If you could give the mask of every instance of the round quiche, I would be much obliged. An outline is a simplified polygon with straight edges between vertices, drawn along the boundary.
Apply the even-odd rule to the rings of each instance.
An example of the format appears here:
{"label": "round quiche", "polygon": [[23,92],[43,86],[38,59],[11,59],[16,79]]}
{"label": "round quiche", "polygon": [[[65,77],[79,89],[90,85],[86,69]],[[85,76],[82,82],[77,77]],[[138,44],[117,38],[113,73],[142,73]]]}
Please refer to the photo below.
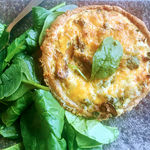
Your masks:
{"label": "round quiche", "polygon": [[[150,71],[149,67],[150,53],[150,33],[142,21],[119,7],[106,5],[92,5],[77,8],[71,11],[68,11],[57,18],[46,32],[47,32],[46,36],[41,46],[42,54],[40,61],[42,65],[44,74],[44,79],[54,97],[56,98],[65,109],[77,115],[92,118],[96,118],[99,120],[103,120],[113,116],[118,116],[130,110],[140,102],[140,100],[148,94],[150,86]],[[114,69],[113,64],[120,54],[121,50],[117,52],[115,50],[111,52],[112,58],[108,57],[109,53],[106,53],[108,47],[110,52],[112,44],[107,43],[106,39],[110,39],[114,41],[114,45],[121,44],[122,48],[122,55],[119,59],[118,67]],[[93,68],[99,68],[95,65],[94,67],[95,61],[97,65],[102,65],[99,67],[100,75],[101,76],[91,79]],[[98,50],[100,56],[95,59]],[[111,70],[114,70],[110,73],[107,73]],[[102,54],[102,50],[106,52]],[[105,74],[110,74],[106,76]]]}

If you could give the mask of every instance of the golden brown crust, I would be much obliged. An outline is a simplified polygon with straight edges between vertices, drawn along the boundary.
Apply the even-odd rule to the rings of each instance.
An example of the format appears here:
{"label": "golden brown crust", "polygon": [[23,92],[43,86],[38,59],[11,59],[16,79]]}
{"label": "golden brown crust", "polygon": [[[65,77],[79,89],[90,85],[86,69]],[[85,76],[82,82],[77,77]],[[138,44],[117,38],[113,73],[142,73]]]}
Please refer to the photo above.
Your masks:
{"label": "golden brown crust", "polygon": [[[132,15],[121,8],[116,6],[102,5],[94,5],[90,6],[86,6],[77,8],[71,11],[68,11],[57,18],[53,24],[52,24],[50,29],[48,31],[47,29],[47,34],[45,39],[41,47],[42,52],[42,56],[40,59],[40,61],[42,65],[44,73],[44,79],[46,83],[50,88],[50,90],[56,99],[60,102],[63,107],[74,113],[79,115],[83,115],[84,113],[84,116],[90,117],[93,115],[87,111],[83,109],[78,105],[65,96],[60,85],[61,80],[56,78],[51,74],[52,64],[50,64],[50,59],[53,52],[53,50],[51,47],[51,43],[53,43],[54,42],[57,35],[57,32],[59,28],[65,24],[68,19],[72,17],[72,15],[76,14],[83,11],[96,9],[101,11],[102,10],[110,11],[114,11],[119,13],[128,18],[133,24],[137,26],[147,39],[147,43],[148,43],[150,47],[150,34],[148,30],[143,21]],[[119,115],[129,110],[130,110],[139,103],[141,99],[145,97],[149,91],[150,87],[150,82],[148,78],[146,88],[144,89],[140,96],[133,99],[123,110],[123,112],[119,114]]]}

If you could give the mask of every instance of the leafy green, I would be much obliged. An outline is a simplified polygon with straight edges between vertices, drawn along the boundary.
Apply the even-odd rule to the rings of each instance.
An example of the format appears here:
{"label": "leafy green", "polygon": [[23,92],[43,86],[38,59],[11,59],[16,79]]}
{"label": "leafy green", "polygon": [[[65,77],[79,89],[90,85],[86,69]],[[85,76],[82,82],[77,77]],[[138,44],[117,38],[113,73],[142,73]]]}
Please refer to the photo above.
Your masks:
{"label": "leafy green", "polygon": [[[46,35],[46,29],[49,29],[51,25],[55,20],[58,16],[62,14],[68,10],[71,10],[77,8],[75,7],[79,7],[75,5],[69,5],[63,6],[64,4],[63,2],[62,4],[55,7],[50,10],[53,11],[55,10],[55,12],[53,12],[47,16],[44,22],[44,24],[41,32],[39,38],[39,45],[41,45]],[[64,7],[61,7],[62,6]]]}
{"label": "leafy green", "polygon": [[31,90],[35,88],[35,86],[21,82],[21,83],[18,89],[11,95],[10,96],[3,99],[3,102],[6,101],[4,102],[9,101],[14,101],[18,99],[24,95],[26,93]]}
{"label": "leafy green", "polygon": [[71,10],[70,11],[78,7],[79,6],[73,5],[68,5],[61,7],[55,10],[58,12],[66,12],[67,10]]}
{"label": "leafy green", "polygon": [[22,142],[20,143],[18,143],[10,147],[3,149],[4,150],[24,150],[24,146]]}
{"label": "leafy green", "polygon": [[27,43],[27,50],[26,50],[30,55],[36,51],[37,51],[39,44],[38,46],[38,41],[39,33],[38,32],[33,30],[34,29],[30,29],[28,33],[27,31],[26,45]]}
{"label": "leafy green", "polygon": [[63,14],[65,12],[53,12],[47,16],[44,22],[44,24],[41,32],[39,38],[39,45],[41,45],[46,35],[46,29],[49,29],[51,25],[59,15]]}
{"label": "leafy green", "polygon": [[67,143],[68,148],[69,150],[73,150],[77,149],[78,145],[77,147],[76,138],[76,133],[74,129],[68,122],[66,118],[65,119],[65,123],[64,128],[63,135]]}
{"label": "leafy green", "polygon": [[1,118],[4,124],[8,127],[14,123],[19,117],[24,110],[31,104],[32,100],[32,94],[30,91],[23,96],[14,102],[6,111],[1,114]]}
{"label": "leafy green", "polygon": [[0,118],[0,135],[1,135],[6,138],[13,139],[17,139],[21,138],[20,128],[20,124],[19,121],[17,121],[10,126],[8,128],[1,120]]}
{"label": "leafy green", "polygon": [[2,69],[4,60],[6,56],[6,47],[5,49],[3,48],[7,45],[8,39],[7,40],[8,37],[7,32],[5,31],[7,26],[5,24],[1,24],[0,22],[0,42],[1,40],[0,45],[0,77],[1,75],[3,70]]}
{"label": "leafy green", "polygon": [[76,138],[77,144],[79,147],[80,148],[91,148],[96,147],[102,145],[102,144],[94,140],[92,140],[92,139],[77,132],[76,134]]}
{"label": "leafy green", "polygon": [[1,37],[6,27],[6,25],[5,24],[1,24],[0,22],[0,37]]}
{"label": "leafy green", "polygon": [[37,83],[41,83],[42,77],[42,72],[40,67],[38,63],[33,57],[28,55],[24,53],[20,53],[13,59],[13,63],[19,65],[21,67],[21,71],[23,75],[22,74],[22,79],[31,80],[36,82]]}
{"label": "leafy green", "polygon": [[64,139],[60,139],[60,140],[55,137],[53,133],[50,133],[49,138],[50,138],[50,142],[48,146],[48,149],[51,150],[66,150],[66,141]]}
{"label": "leafy green", "polygon": [[6,57],[6,48],[1,51],[0,52],[0,77],[3,71],[2,69],[5,57]]}
{"label": "leafy green", "polygon": [[7,25],[3,24],[0,23],[0,42],[1,40],[0,45],[0,52],[3,50],[8,43],[9,39],[9,32],[7,32],[6,28],[7,30]]}
{"label": "leafy green", "polygon": [[87,79],[84,75],[78,68],[77,66],[72,65],[68,64],[68,66],[78,71],[81,76],[87,81]]}
{"label": "leafy green", "polygon": [[27,32],[29,31],[27,31],[19,37],[14,40],[10,45],[9,47],[8,45],[7,51],[7,55],[4,61],[3,67],[3,71],[5,68],[9,63],[12,58],[18,53],[25,50],[27,46],[26,45],[26,40],[25,40],[27,36]]}
{"label": "leafy green", "polygon": [[52,12],[42,7],[36,6],[38,7],[33,7],[32,10],[33,18],[34,30],[38,32],[39,34],[41,32],[44,22],[46,18],[46,17]]}
{"label": "leafy green", "polygon": [[25,112],[23,114],[21,118],[21,131],[23,139],[23,142],[26,149],[39,150],[43,149],[50,150],[48,149],[53,150],[57,149],[64,150],[66,149],[66,143],[64,139],[61,139],[61,134],[63,129],[64,121],[64,110],[59,104],[52,96],[49,92],[41,90],[38,90],[33,93],[34,97],[33,98],[35,102],[36,103],[33,103],[32,107]]}
{"label": "leafy green", "polygon": [[[21,122],[17,121],[10,126],[8,128],[2,121],[0,117],[0,134],[1,135],[6,138],[13,139],[20,139],[21,137],[20,127],[20,123]],[[1,116],[2,113],[7,110],[7,108],[12,104],[3,105],[5,104],[0,104],[0,116]]]}
{"label": "leafy green", "polygon": [[18,89],[10,96],[3,100],[8,101],[13,101],[24,95],[24,94],[32,89],[38,88],[42,88],[49,91],[49,88],[41,85],[40,82],[41,84],[42,76],[42,72],[40,67],[38,63],[35,59],[32,58],[34,57],[28,56],[29,55],[22,53],[18,53],[20,54],[17,54],[13,60],[13,64],[16,64],[20,66],[21,68],[21,75],[22,73],[21,81],[22,81]]}
{"label": "leafy green", "polygon": [[92,67],[91,80],[96,79],[105,78],[110,76],[115,73],[119,66],[121,58],[122,58],[123,54],[123,49],[120,43],[112,38],[113,37],[106,37],[102,42],[94,55],[93,60]]}
{"label": "leafy green", "polygon": [[5,70],[5,72],[1,75],[0,80],[0,99],[4,99],[2,98],[7,97],[13,94],[18,88],[21,82],[21,69],[19,65],[13,64],[9,67],[9,68]]}
{"label": "leafy green", "polygon": [[[87,140],[89,137],[92,140],[97,141],[95,142],[100,144],[99,145],[103,144],[107,144],[114,141],[117,137],[118,137],[119,133],[116,127],[108,127],[103,125],[97,120],[88,120],[84,118],[80,117],[78,117],[75,115],[71,114],[71,113],[66,111],[65,114],[68,121],[74,128],[76,131],[82,135],[81,137],[85,136]],[[80,146],[85,147],[84,143],[82,141],[82,145],[81,143]],[[79,143],[79,137],[77,137],[78,145]],[[81,140],[85,141],[84,139]]]}
{"label": "leafy green", "polygon": [[[56,100],[51,94],[52,93],[42,90],[38,90],[34,92],[34,99],[36,108],[40,114],[43,119],[46,122],[51,126],[51,133],[52,131],[54,135],[59,138],[61,137],[62,129],[63,131],[64,119],[64,110],[59,104]],[[49,120],[54,120],[52,121]]]}

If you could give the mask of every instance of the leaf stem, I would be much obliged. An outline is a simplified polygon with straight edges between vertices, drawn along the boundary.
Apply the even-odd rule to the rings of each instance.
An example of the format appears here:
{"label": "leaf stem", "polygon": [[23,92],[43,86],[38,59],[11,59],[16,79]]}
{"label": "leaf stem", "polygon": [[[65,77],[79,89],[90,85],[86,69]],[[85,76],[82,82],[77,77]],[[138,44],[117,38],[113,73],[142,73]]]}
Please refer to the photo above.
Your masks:
{"label": "leaf stem", "polygon": [[45,86],[42,85],[33,81],[22,80],[23,83],[24,81],[24,83],[32,85],[39,89],[42,89],[46,91],[49,91],[49,87]]}
{"label": "leaf stem", "polygon": [[78,68],[79,67],[69,64],[68,65],[68,66],[78,71],[81,76],[87,81],[87,79],[84,75]]}
{"label": "leaf stem", "polygon": [[49,10],[51,11],[52,11],[52,12],[61,7],[65,6],[66,3],[64,2],[56,6]]}
{"label": "leaf stem", "polygon": [[8,104],[2,101],[0,101],[0,103],[1,103],[7,106]]}

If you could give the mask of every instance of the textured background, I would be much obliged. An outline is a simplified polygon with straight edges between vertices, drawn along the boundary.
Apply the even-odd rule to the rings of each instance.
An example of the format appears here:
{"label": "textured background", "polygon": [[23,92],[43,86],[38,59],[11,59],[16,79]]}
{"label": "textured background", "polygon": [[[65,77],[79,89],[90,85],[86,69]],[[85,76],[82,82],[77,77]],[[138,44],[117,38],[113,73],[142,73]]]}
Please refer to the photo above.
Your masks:
{"label": "textured background", "polygon": [[[142,100],[140,104],[134,109],[130,112],[125,113],[125,114],[120,117],[103,122],[104,124],[113,126],[117,126],[120,132],[118,139],[114,142],[108,145],[104,145],[104,150],[150,150],[150,93],[149,93],[146,98]],[[124,0],[119,1],[115,0],[111,1],[91,0],[66,0],[66,4],[75,4],[79,6],[97,4],[103,4],[116,5],[121,7],[132,14],[144,21],[150,31],[150,1],[122,1]],[[0,0],[0,22],[2,23],[9,24],[29,2],[31,0]],[[32,13],[30,13],[23,19],[14,27],[12,31],[11,38],[12,39],[19,36],[20,35],[27,29],[32,25]],[[63,2],[63,0],[44,0],[44,1],[40,6],[44,7],[48,9],[49,9]],[[14,141],[10,141],[6,140],[1,137],[0,138],[0,149],[5,148],[3,147],[8,147],[9,145],[14,143]]]}

